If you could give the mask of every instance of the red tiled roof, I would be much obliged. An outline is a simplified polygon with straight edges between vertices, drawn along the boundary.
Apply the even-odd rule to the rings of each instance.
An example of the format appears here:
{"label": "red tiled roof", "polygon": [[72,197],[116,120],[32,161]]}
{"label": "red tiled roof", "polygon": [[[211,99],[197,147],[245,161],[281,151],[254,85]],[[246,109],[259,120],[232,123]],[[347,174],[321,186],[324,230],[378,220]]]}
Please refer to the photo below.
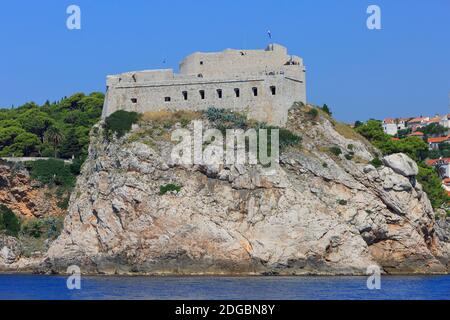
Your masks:
{"label": "red tiled roof", "polygon": [[449,184],[450,182],[450,178],[445,178],[443,181],[444,184]]}
{"label": "red tiled roof", "polygon": [[418,117],[414,118],[408,121],[410,123],[420,122],[428,120],[427,119],[427,117]]}
{"label": "red tiled roof", "polygon": [[427,123],[439,123],[442,118],[440,117],[442,116],[439,116],[432,118],[427,121]]}
{"label": "red tiled roof", "polygon": [[395,119],[391,118],[387,118],[382,121],[386,124],[393,124],[395,123]]}
{"label": "red tiled roof", "polygon": [[415,131],[417,132],[414,132],[408,135],[413,136],[423,136],[425,135],[421,132],[419,131]]}
{"label": "red tiled roof", "polygon": [[450,158],[442,158],[440,159],[430,159],[426,161],[426,164],[430,166],[434,166],[437,162],[442,161],[446,163],[450,163]]}
{"label": "red tiled roof", "polygon": [[401,139],[394,137],[392,137],[391,140],[394,141],[398,141]]}
{"label": "red tiled roof", "polygon": [[444,136],[446,137],[436,137],[428,138],[428,143],[441,143],[449,140],[449,136]]}

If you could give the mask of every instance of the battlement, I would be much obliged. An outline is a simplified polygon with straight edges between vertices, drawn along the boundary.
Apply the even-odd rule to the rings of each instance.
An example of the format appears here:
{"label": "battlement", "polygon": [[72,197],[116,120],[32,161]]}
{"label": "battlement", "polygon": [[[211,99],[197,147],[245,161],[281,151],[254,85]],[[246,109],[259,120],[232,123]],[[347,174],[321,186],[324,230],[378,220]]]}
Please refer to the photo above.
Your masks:
{"label": "battlement", "polygon": [[284,125],[287,118],[287,111],[292,104],[297,101],[306,102],[305,69],[301,57],[288,55],[287,49],[281,45],[271,44],[264,50],[240,50],[228,49],[221,52],[211,53],[196,52],[185,58],[180,65],[180,72],[176,73],[171,69],[135,71],[107,77],[107,91],[103,113],[104,117],[120,109],[131,111],[142,112],[164,110],[204,110],[210,107],[224,108],[236,111],[247,111],[250,118],[278,125]]}

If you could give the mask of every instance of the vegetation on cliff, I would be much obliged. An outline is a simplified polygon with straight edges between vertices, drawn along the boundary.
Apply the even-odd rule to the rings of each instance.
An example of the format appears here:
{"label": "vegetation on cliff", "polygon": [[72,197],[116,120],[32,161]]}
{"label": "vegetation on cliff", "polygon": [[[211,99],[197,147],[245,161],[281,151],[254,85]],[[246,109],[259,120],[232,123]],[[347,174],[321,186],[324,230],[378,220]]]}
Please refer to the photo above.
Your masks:
{"label": "vegetation on cliff", "polygon": [[20,230],[20,221],[17,217],[9,208],[2,204],[0,204],[0,232],[2,231],[9,235],[13,236],[17,236]]}
{"label": "vegetation on cliff", "polygon": [[131,130],[133,124],[134,124],[140,119],[140,114],[133,112],[129,112],[122,110],[120,110],[115,112],[109,116],[105,120],[105,127],[107,136],[110,137],[115,133],[119,138],[123,136]]}

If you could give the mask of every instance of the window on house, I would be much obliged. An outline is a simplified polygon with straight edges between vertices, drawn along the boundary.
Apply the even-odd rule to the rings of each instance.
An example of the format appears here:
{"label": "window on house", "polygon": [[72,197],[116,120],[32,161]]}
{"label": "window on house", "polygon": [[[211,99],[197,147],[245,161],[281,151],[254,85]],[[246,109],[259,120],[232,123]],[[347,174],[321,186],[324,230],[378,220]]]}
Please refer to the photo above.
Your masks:
{"label": "window on house", "polygon": [[270,88],[271,92],[272,95],[276,95],[276,87],[275,86],[271,86]]}
{"label": "window on house", "polygon": [[200,92],[199,90],[200,96],[202,100],[205,99],[205,91],[204,90],[200,90]]}
{"label": "window on house", "polygon": [[170,102],[171,101],[171,97],[165,97],[164,101],[165,99],[165,102]]}
{"label": "window on house", "polygon": [[187,91],[183,91],[182,93],[183,97],[184,100],[188,100],[188,92]]}
{"label": "window on house", "polygon": [[198,78],[203,78],[203,75],[202,74],[198,74]]}
{"label": "window on house", "polygon": [[221,89],[217,89],[217,95],[219,99],[222,99],[223,94]]}
{"label": "window on house", "polygon": [[200,65],[203,65],[205,63],[202,61],[200,61]]}
{"label": "window on house", "polygon": [[253,87],[252,90],[254,96],[258,96],[258,88],[257,87]]}
{"label": "window on house", "polygon": [[238,99],[240,96],[240,90],[237,88],[234,89],[235,95]]}
{"label": "window on house", "polygon": [[137,98],[131,98],[131,102],[134,104],[137,103]]}

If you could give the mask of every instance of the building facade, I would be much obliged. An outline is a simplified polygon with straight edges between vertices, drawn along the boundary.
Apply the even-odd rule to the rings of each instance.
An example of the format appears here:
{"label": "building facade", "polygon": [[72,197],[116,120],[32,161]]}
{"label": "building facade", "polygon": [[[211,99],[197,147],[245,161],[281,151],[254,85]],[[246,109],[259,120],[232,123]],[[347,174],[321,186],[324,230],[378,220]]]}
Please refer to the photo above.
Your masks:
{"label": "building facade", "polygon": [[238,50],[228,49],[224,51],[215,53],[205,53],[197,52],[185,58],[180,64],[179,73],[174,73],[173,69],[139,71],[107,76],[107,87],[103,114],[103,118],[119,110],[133,111],[141,113],[152,111],[168,110],[172,111],[185,110],[205,110],[210,107],[223,108],[239,112],[246,112],[250,118],[271,124],[283,126],[287,120],[288,109],[296,102],[306,103],[306,71],[301,57],[289,55],[285,47],[275,44],[271,44],[264,50]]}
{"label": "building facade", "polygon": [[407,119],[401,119],[403,118],[398,119],[388,118],[383,120],[383,124],[382,124],[384,132],[387,134],[391,135],[395,135],[397,134],[399,130],[404,130],[406,127],[406,123]]}

